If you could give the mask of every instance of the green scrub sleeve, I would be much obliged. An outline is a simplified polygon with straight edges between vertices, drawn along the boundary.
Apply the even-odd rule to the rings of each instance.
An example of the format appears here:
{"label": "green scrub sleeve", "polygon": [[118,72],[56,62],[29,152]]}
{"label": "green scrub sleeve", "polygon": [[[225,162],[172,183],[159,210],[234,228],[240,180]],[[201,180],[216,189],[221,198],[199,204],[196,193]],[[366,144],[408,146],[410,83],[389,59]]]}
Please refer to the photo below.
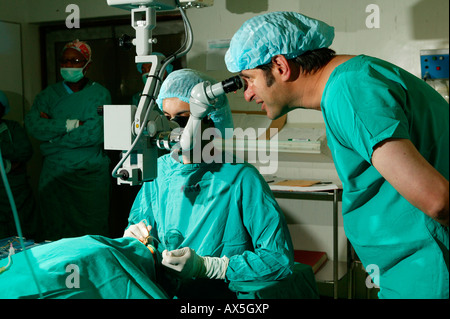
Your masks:
{"label": "green scrub sleeve", "polygon": [[52,144],[62,147],[69,148],[74,148],[94,146],[102,143],[104,139],[103,134],[103,118],[96,116],[98,117],[86,120],[83,124],[69,132],[65,134],[58,136],[51,140]]}
{"label": "green scrub sleeve", "polygon": [[246,174],[241,183],[242,211],[243,222],[252,240],[254,251],[247,250],[243,254],[230,257],[230,261],[226,274],[226,279],[230,281],[254,281],[279,280],[284,278],[291,274],[294,262],[293,257],[293,247],[291,239],[284,216],[270,189],[262,177],[256,174]]}
{"label": "green scrub sleeve", "polygon": [[66,133],[66,120],[60,119],[51,119],[41,118],[40,114],[40,110],[45,108],[40,108],[39,105],[43,103],[37,100],[25,117],[25,124],[27,129],[33,137],[41,141],[49,141],[58,137]]}
{"label": "green scrub sleeve", "polygon": [[111,104],[111,97],[109,91],[94,83],[93,85],[83,90],[84,93],[82,97],[80,95],[80,102],[87,106],[84,112],[79,116],[79,120],[83,121],[82,125],[72,130],[66,134],[61,135],[51,141],[52,143],[58,146],[69,148],[74,148],[94,146],[103,143],[104,139],[103,132],[103,117],[97,114],[97,106],[108,104]]}

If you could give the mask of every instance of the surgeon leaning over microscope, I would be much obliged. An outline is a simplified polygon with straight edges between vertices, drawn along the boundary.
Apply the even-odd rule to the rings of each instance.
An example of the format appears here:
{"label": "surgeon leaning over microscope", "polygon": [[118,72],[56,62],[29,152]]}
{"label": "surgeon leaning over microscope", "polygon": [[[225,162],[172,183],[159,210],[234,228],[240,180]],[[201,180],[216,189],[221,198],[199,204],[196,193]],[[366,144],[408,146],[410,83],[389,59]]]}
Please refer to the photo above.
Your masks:
{"label": "surgeon leaning over microscope", "polygon": [[[132,207],[129,218],[129,227],[123,236],[139,238],[143,243],[150,234],[153,238],[153,244],[158,244],[163,256],[162,264],[168,269],[167,273],[177,276],[182,280],[181,288],[174,293],[179,297],[227,297],[226,281],[261,281],[280,280],[292,273],[293,261],[293,251],[291,239],[284,217],[268,186],[257,170],[250,164],[223,163],[223,153],[217,153],[213,163],[193,163],[184,156],[181,162],[176,160],[176,153],[161,156],[158,161],[158,177],[154,181],[144,183]],[[167,117],[186,124],[190,113],[189,99],[192,88],[198,83],[208,80],[214,83],[217,82],[196,71],[188,69],[171,72],[163,83],[157,101],[159,106]],[[222,135],[226,127],[233,127],[231,115],[226,96],[222,95],[218,102],[221,109],[213,111],[210,115],[214,125]],[[208,121],[203,121],[202,131],[208,127]]]}
{"label": "surgeon leaning over microscope", "polygon": [[419,78],[388,62],[369,56],[336,55],[329,47],[334,39],[334,28],[321,21],[293,12],[272,12],[257,16],[245,22],[232,38],[225,60],[229,72],[240,72],[246,83],[245,99],[262,105],[268,117],[274,119],[296,108],[314,109],[322,112],[326,126],[327,138],[339,176],[343,184],[343,214],[345,233],[365,267],[369,265],[378,267],[379,298],[449,298],[449,105],[435,90]]}

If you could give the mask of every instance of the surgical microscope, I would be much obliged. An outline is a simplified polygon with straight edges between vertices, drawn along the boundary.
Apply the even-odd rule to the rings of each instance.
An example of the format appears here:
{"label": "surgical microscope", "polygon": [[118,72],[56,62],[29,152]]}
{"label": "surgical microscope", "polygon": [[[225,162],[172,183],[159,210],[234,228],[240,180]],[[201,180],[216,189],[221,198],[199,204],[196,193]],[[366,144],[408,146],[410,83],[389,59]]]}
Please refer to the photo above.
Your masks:
{"label": "surgical microscope", "polygon": [[[157,176],[157,167],[158,149],[174,150],[175,146],[179,151],[189,151],[194,147],[195,137],[202,119],[211,111],[220,95],[240,89],[243,85],[239,76],[235,76],[213,85],[208,82],[199,83],[192,90],[190,100],[190,116],[186,126],[183,130],[175,121],[169,121],[155,105],[166,66],[189,52],[192,46],[193,40],[192,29],[184,10],[193,7],[200,8],[213,5],[213,0],[107,0],[108,5],[131,11],[131,24],[135,31],[136,37],[131,41],[136,48],[135,63],[151,63],[151,68],[138,105],[103,105],[104,127],[104,148],[108,150],[122,150],[122,158],[113,170],[112,176],[117,179],[118,184],[140,185],[144,182],[154,180]],[[175,10],[178,8],[183,20],[186,34],[184,44],[174,53],[167,57],[152,54],[152,44],[157,42],[152,37],[152,31],[156,25],[156,11]]]}

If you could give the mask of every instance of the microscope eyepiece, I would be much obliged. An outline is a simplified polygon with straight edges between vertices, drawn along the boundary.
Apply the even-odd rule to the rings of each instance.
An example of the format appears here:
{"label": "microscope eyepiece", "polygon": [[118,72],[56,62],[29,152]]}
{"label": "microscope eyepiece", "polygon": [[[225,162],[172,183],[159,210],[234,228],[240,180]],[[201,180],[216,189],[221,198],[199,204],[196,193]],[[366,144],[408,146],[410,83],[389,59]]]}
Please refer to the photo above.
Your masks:
{"label": "microscope eyepiece", "polygon": [[223,87],[224,92],[227,93],[231,92],[236,91],[242,88],[243,84],[241,78],[238,76],[234,76],[221,82]]}

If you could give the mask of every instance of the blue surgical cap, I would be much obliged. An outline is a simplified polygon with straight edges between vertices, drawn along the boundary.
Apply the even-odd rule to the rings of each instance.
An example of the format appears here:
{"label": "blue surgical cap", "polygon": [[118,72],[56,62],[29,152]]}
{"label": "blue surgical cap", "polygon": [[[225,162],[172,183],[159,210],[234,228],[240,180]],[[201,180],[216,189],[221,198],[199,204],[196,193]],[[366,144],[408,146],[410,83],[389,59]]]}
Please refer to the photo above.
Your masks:
{"label": "blue surgical cap", "polygon": [[[163,100],[167,98],[177,98],[189,104],[190,95],[192,90],[196,84],[206,81],[209,81],[212,85],[218,82],[210,77],[198,71],[190,69],[181,69],[170,73],[164,81],[162,85],[156,102],[161,110],[163,109]],[[221,95],[218,99],[212,112],[208,114],[214,123],[215,127],[221,131],[222,136],[225,136],[225,129],[234,127],[229,103],[226,95]]]}
{"label": "blue surgical cap", "polygon": [[225,56],[225,62],[230,72],[239,72],[243,70],[250,69],[269,63],[274,56],[279,55],[283,55],[288,59],[294,58],[308,51],[330,46],[334,38],[334,28],[321,21],[313,19],[295,12],[272,12],[266,14],[260,15],[250,19],[244,23],[231,39],[230,46]]}
{"label": "blue surgical cap", "polygon": [[0,102],[5,108],[4,116],[5,115],[8,113],[9,113],[10,109],[9,101],[7,97],[3,91],[0,91]]}

